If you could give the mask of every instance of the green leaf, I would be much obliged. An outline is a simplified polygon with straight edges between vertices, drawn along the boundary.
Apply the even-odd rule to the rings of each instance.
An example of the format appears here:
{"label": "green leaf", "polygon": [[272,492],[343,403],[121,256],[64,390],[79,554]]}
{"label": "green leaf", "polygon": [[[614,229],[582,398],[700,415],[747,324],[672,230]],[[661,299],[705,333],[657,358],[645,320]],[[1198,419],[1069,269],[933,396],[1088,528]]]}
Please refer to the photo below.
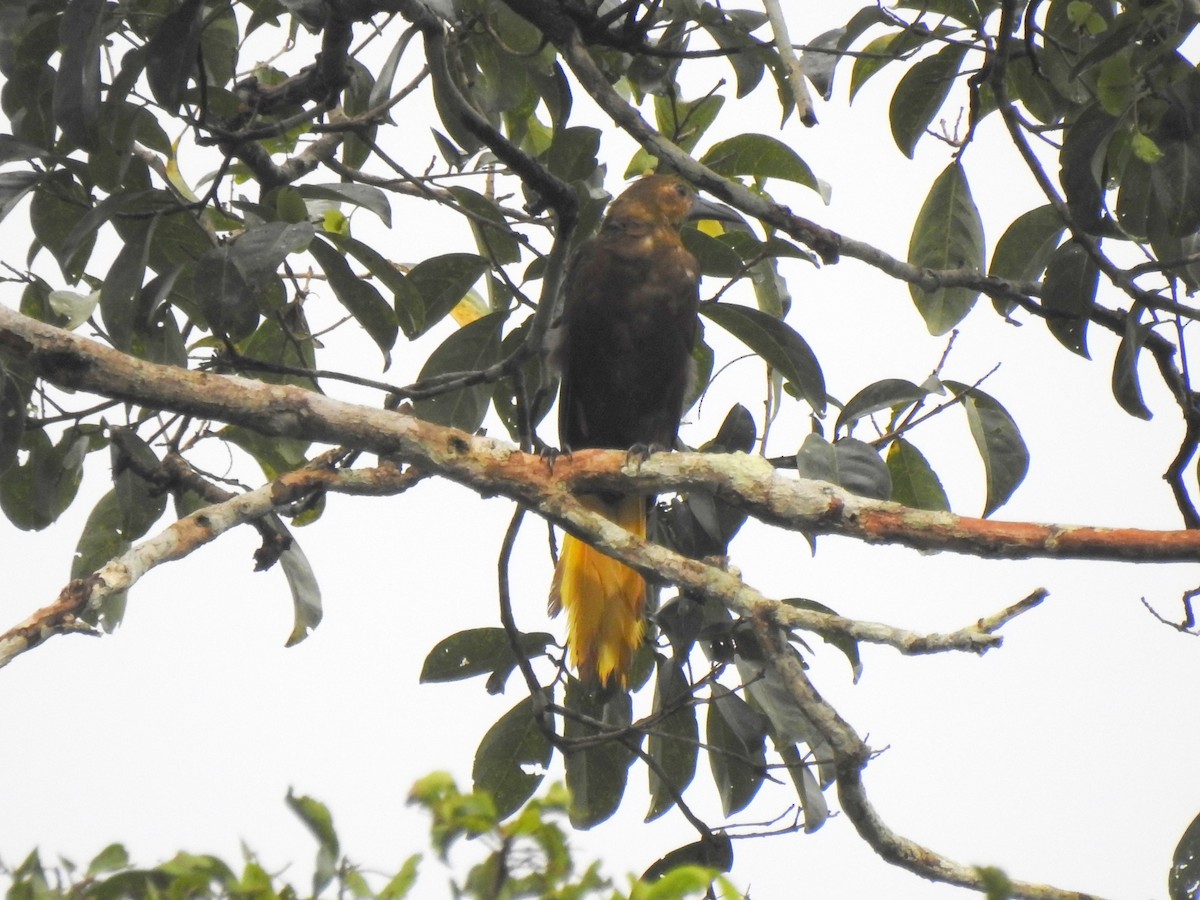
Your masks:
{"label": "green leaf", "polygon": [[965,45],[949,44],[939,52],[914,64],[900,81],[892,98],[889,113],[892,135],[899,149],[911,160],[917,143],[942,107],[958,73],[967,49]]}
{"label": "green leaf", "polygon": [[1172,900],[1194,900],[1200,887],[1200,814],[1187,826],[1174,851],[1169,877],[1169,895]]}
{"label": "green leaf", "polygon": [[651,821],[669,810],[676,802],[672,792],[681,793],[694,779],[698,753],[698,725],[695,705],[691,702],[690,687],[682,668],[674,661],[659,658],[658,662],[653,705],[653,713],[659,714],[668,709],[673,710],[659,720],[649,735],[647,747],[649,756],[664,770],[662,776],[653,768],[648,768],[651,800],[645,821]]}
{"label": "green leaf", "polygon": [[1188,235],[1200,228],[1200,135],[1193,135],[1190,139],[1165,141],[1161,144],[1162,158],[1151,167],[1151,182],[1154,193],[1162,212],[1167,233],[1175,237]]}
{"label": "green leaf", "polygon": [[1059,156],[1060,166],[1059,178],[1071,213],[1086,230],[1099,228],[1103,206],[1104,185],[1103,162],[1115,132],[1118,120],[1108,114],[1096,103],[1081,112],[1067,127]]}
{"label": "green leaf", "polygon": [[34,234],[42,245],[50,250],[69,284],[76,284],[82,276],[95,242],[95,231],[78,232],[77,228],[83,216],[92,210],[92,200],[72,177],[61,172],[48,176],[33,196],[29,210],[29,220]]}
{"label": "green leaf", "polygon": [[1023,54],[1009,59],[1008,70],[1009,92],[1021,102],[1032,116],[1040,122],[1048,124],[1058,121],[1068,106],[1068,102],[1056,89],[1040,70],[1035,71],[1031,56]]}
{"label": "green leaf", "polygon": [[[728,834],[721,832],[714,832],[698,841],[672,850],[654,862],[641,877],[643,882],[656,882],[656,891],[637,895],[636,900],[668,900],[692,895],[706,889],[712,880],[714,871],[728,871],[733,867],[734,858],[732,841]],[[671,883],[672,876],[681,875],[685,876],[675,884]],[[696,871],[697,866],[704,867],[707,871]],[[720,896],[732,896],[723,892]],[[631,895],[631,900],[635,900],[635,895]]]}
{"label": "green leaf", "polygon": [[970,430],[984,465],[986,481],[986,497],[983,517],[988,516],[1006,502],[1023,480],[1028,470],[1029,454],[1016,423],[1000,403],[980,389],[956,382],[946,381],[946,386],[957,394],[964,394],[964,404]]}
{"label": "green leaf", "polygon": [[568,183],[587,179],[595,172],[597,165],[597,154],[600,146],[601,134],[599,129],[589,126],[569,126],[556,133],[545,157],[546,164],[552,173]]}
{"label": "green leaf", "polygon": [[702,305],[700,313],[740,340],[793,384],[817,414],[823,414],[826,403],[825,383],[820,366],[810,347],[798,333],[782,320],[755,309],[735,304],[716,303]]}
{"label": "green leaf", "polygon": [[521,807],[533,794],[543,779],[554,750],[534,715],[534,700],[527,695],[490,728],[481,741],[476,753],[472,772],[475,789],[489,793],[494,800],[499,819],[505,818]]}
{"label": "green leaf", "polygon": [[[836,634],[832,636],[824,636],[822,640],[841,651],[846,657],[851,666],[853,679],[856,684],[861,676],[863,668],[858,641],[853,638],[843,634]],[[832,616],[838,616],[836,610],[816,601],[804,598],[785,598],[782,602],[792,607],[803,610],[817,612]]]}
{"label": "green leaf", "polygon": [[421,335],[445,316],[467,293],[489,266],[486,260],[476,254],[460,253],[451,253],[425,260],[418,264],[408,273],[407,282],[416,289],[422,299],[422,307],[418,316],[415,336]]}
{"label": "green leaf", "polygon": [[828,807],[819,785],[812,773],[812,766],[804,760],[797,747],[793,746],[779,747],[781,757],[786,764],[788,773],[796,789],[804,815],[804,833],[811,833],[820,828],[828,818]]}
{"label": "green leaf", "polygon": [[365,330],[383,353],[386,369],[390,364],[390,350],[394,345],[399,331],[396,313],[374,286],[355,275],[343,255],[323,240],[314,240],[308,249],[325,273],[338,300]]}
{"label": "green leaf", "polygon": [[925,397],[929,392],[928,388],[920,387],[905,379],[883,379],[864,388],[854,395],[842,408],[835,425],[835,433],[876,412],[886,409],[900,409],[910,406]]}
{"label": "green leaf", "polygon": [[[984,239],[981,219],[973,200],[963,167],[957,162],[947,167],[935,181],[918,215],[910,242],[908,262],[917,267],[938,270],[969,269],[982,272],[984,268]],[[978,291],[963,287],[943,288],[927,291],[915,285],[910,285],[910,293],[931,334],[944,334],[961,321],[970,310],[978,295]]]}
{"label": "green leaf", "polygon": [[[121,532],[122,515],[116,492],[112,489],[99,500],[87,519],[76,547],[71,569],[71,579],[87,577],[110,561],[129,550],[132,544]],[[122,591],[109,595],[99,609],[88,609],[82,616],[83,620],[100,626],[110,633],[120,624],[125,608],[126,592]]]}
{"label": "green leaf", "polygon": [[842,438],[831,444],[818,434],[809,433],[797,454],[797,472],[802,477],[830,482],[858,495],[884,500],[890,499],[892,487],[890,473],[876,450],[868,444],[855,438]]}
{"label": "green leaf", "polygon": [[28,409],[29,393],[17,376],[4,365],[4,360],[0,357],[0,476],[7,472],[16,460],[24,431]]}
{"label": "green leaf", "polygon": [[722,804],[723,813],[727,818],[747,807],[760,788],[766,772],[765,743],[765,724],[762,716],[739,696],[718,684],[712,686],[713,698],[709,705],[706,724],[706,737],[711,772]]}
{"label": "green leaf", "polygon": [[470,216],[470,225],[481,253],[497,264],[517,263],[521,257],[519,241],[500,208],[494,201],[483,195],[464,187],[451,187],[450,192]]}
{"label": "green leaf", "polygon": [[308,221],[293,223],[274,221],[258,224],[245,230],[232,244],[232,258],[247,282],[254,287],[260,287],[276,276],[279,268],[289,255],[302,251],[309,247],[315,234],[315,227]]}
{"label": "green leaf", "polygon": [[1047,266],[1043,291],[1043,306],[1047,312],[1046,323],[1048,330],[1063,346],[1085,358],[1090,358],[1086,344],[1086,330],[1098,285],[1099,271],[1094,260],[1085,248],[1072,241],[1064,244],[1054,251]]}
{"label": "green leaf", "polygon": [[[575,828],[586,830],[611,817],[619,806],[626,786],[629,768],[636,756],[618,739],[608,739],[573,751],[564,757],[566,783],[571,795],[569,818]],[[568,681],[564,702],[567,708],[613,729],[622,729],[630,725],[632,707],[629,693],[620,692],[605,702],[575,678]],[[598,732],[597,728],[572,716],[564,716],[564,736],[569,739],[594,738]]]}
{"label": "green leaf", "polygon": [[692,226],[682,229],[681,235],[685,248],[695,256],[700,265],[702,275],[725,278],[735,277],[744,271],[742,256],[725,242],[711,236]]}
{"label": "green leaf", "polygon": [[182,0],[179,6],[165,16],[146,48],[146,73],[152,95],[168,115],[177,112],[186,88],[187,81],[195,66],[203,22],[204,0]]}
{"label": "green leaf", "polygon": [[128,853],[123,845],[118,843],[112,843],[107,846],[91,860],[87,868],[87,876],[92,877],[124,868],[130,865]]}
{"label": "green leaf", "polygon": [[[447,374],[479,372],[499,361],[501,344],[500,331],[508,313],[503,311],[487,315],[458,329],[430,354],[418,377],[418,382]],[[492,389],[491,384],[482,381],[468,386],[459,387],[429,397],[416,399],[413,404],[415,415],[427,421],[458,428],[470,432],[477,430],[482,422],[491,399]]]}
{"label": "green leaf", "polygon": [[288,806],[293,812],[301,820],[318,842],[318,851],[313,880],[313,895],[318,896],[331,883],[336,874],[336,868],[340,852],[339,845],[331,814],[325,805],[308,796],[296,796],[290,787],[285,799]]}
{"label": "green leaf", "polygon": [[[279,562],[287,580],[292,599],[294,614],[293,629],[286,642],[287,647],[294,646],[304,640],[319,624],[323,615],[321,592],[311,565],[293,536],[288,546],[279,556]],[[278,520],[274,524],[288,533],[282,522]]]}
{"label": "green leaf", "polygon": [[376,895],[376,900],[405,900],[415,883],[418,875],[418,867],[421,860],[420,854],[413,854],[406,859],[400,869]]}
{"label": "green leaf", "polygon": [[371,185],[352,183],[332,183],[330,184],[309,184],[299,185],[296,189],[302,198],[331,201],[339,203],[343,202],[366,209],[375,214],[386,227],[391,227],[391,208],[387,194],[380,189]]}
{"label": "green leaf", "polygon": [[0,507],[12,523],[23,530],[41,530],[55,521],[74,499],[81,481],[84,461],[91,440],[80,428],[67,428],[56,444],[52,444],[49,436],[41,429],[26,429],[20,441],[20,448],[28,453],[24,464],[10,465],[0,480]]}
{"label": "green leaf", "polygon": [[701,162],[719,174],[729,177],[747,175],[756,178],[780,178],[801,184],[820,192],[820,185],[807,164],[787,145],[775,138],[761,134],[742,134],[713,145],[701,158]]}
{"label": "green leaf", "polygon": [[1152,326],[1139,323],[1136,309],[1126,314],[1124,333],[1115,355],[1112,376],[1112,389],[1114,396],[1121,408],[1131,415],[1144,420],[1152,419],[1152,414],[1143,399],[1137,367],[1139,353],[1152,330]]}
{"label": "green leaf", "polygon": [[886,461],[892,480],[892,500],[912,508],[939,511],[950,511],[948,498],[937,476],[924,456],[916,447],[900,437],[894,441],[889,448]]}
{"label": "green leaf", "polygon": [[1065,227],[1061,217],[1053,207],[1048,204],[1027,211],[1016,218],[1005,231],[996,246],[989,272],[992,276],[1018,282],[1035,280],[1044,271]]}
{"label": "green leaf", "polygon": [[146,442],[131,429],[122,429],[114,438],[110,448],[115,493],[120,511],[120,529],[123,537],[131,542],[141,537],[160,519],[166,508],[167,494],[155,484],[143,478],[137,471],[158,471],[161,465],[157,456]]}
{"label": "green leaf", "polygon": [[105,21],[107,9],[104,0],[77,0],[66,6],[61,23],[61,57],[54,86],[53,111],[55,120],[67,138],[80,147],[91,149],[95,144],[95,132],[101,97],[100,50],[106,36]]}
{"label": "green leaf", "polygon": [[101,289],[99,305],[101,317],[115,348],[128,352],[131,348],[135,332],[147,326],[147,311],[139,303],[149,257],[150,244],[158,221],[157,217],[151,220],[145,231],[135,235],[122,248],[108,272]]}
{"label": "green leaf", "polygon": [[[518,664],[506,631],[498,626],[461,631],[442,640],[428,653],[419,677],[421,683],[455,681],[490,673],[510,671]],[[520,634],[521,648],[528,658],[545,654],[545,648],[555,642],[553,636],[544,632]]]}
{"label": "green leaf", "polygon": [[235,343],[249,337],[254,331],[259,321],[258,291],[249,283],[236,263],[232,247],[225,245],[211,250],[196,262],[192,282],[192,293],[214,335],[224,336]]}
{"label": "green leaf", "polygon": [[371,275],[393,293],[393,307],[401,330],[410,339],[417,336],[423,312],[423,300],[419,290],[398,267],[368,245],[355,239],[341,235],[325,234],[324,237],[352,256],[367,268]]}

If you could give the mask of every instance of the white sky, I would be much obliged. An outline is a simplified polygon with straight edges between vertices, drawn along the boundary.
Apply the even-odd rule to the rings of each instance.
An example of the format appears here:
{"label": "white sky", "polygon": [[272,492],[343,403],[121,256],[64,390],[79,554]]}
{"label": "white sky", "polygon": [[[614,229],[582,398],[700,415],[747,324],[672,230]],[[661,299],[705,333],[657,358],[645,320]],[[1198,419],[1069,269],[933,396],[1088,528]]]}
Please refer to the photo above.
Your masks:
{"label": "white sky", "polygon": [[[480,681],[418,687],[421,660],[437,640],[459,629],[496,624],[495,556],[512,506],[444,484],[427,484],[398,500],[330,498],[322,520],[297,534],[325,593],[325,621],[308,641],[287,651],[292,609],[281,573],[251,574],[255,534],[248,527],[150,575],[133,590],[125,624],[110,638],[58,638],[0,672],[0,720],[6,723],[0,782],[0,859],[13,866],[34,846],[84,862],[111,840],[124,840],[138,862],[151,865],[182,849],[238,860],[243,839],[268,867],[306,882],[314,845],[282,801],[289,786],[330,805],[346,853],[372,870],[393,871],[408,854],[426,849],[427,820],[404,804],[411,782],[433,769],[448,769],[466,786],[478,738],[522,695],[515,679],[506,697],[487,697]],[[1200,644],[1153,621],[1138,598],[1177,618],[1179,593],[1200,582],[1195,566],[982,561],[822,539],[814,559],[797,535],[748,528],[733,547],[745,579],[772,597],[810,596],[845,614],[919,630],[951,630],[1007,606],[1040,585],[1051,591],[1045,605],[1005,628],[1006,645],[982,658],[946,655],[906,660],[890,649],[864,646],[865,676],[854,686],[843,656],[815,641],[814,684],[881,753],[864,778],[880,814],[894,829],[958,861],[1003,866],[1013,877],[1122,898],[1162,897],[1174,844],[1200,808],[1200,781],[1192,764],[1200,726],[1187,695],[1200,669]],[[1039,323],[1005,326],[984,299],[964,324],[945,375],[970,383],[1001,362],[986,388],[1012,412],[1032,453],[1029,477],[999,518],[1172,528],[1179,522],[1162,476],[1182,430],[1150,366],[1142,372],[1154,422],[1137,422],[1120,411],[1108,390],[1115,339],[1091,328],[1091,363],[1063,351]],[[806,190],[776,186],[797,212],[904,257],[913,220],[931,181],[950,160],[948,147],[926,136],[913,162],[903,159],[886,130],[886,105],[899,72],[880,75],[847,107],[848,64],[815,129],[791,121],[778,133],[775,113],[734,112],[732,96],[711,140],[746,129],[778,134],[834,187],[831,207]],[[843,400],[879,377],[925,378],[946,341],[929,337],[903,286],[851,260],[818,270],[800,263],[786,268],[795,303],[790,319],[821,359],[830,392]],[[967,892],[924,882],[877,859],[841,816],[813,835],[738,842],[734,881],[755,896],[953,898]],[[48,532],[28,535],[0,525],[0,564],[9,577],[0,598],[0,629],[11,626],[58,595],[91,499],[106,490],[107,465],[96,456],[80,501]],[[992,116],[965,160],[990,249],[1014,216],[1042,201]],[[695,838],[676,814],[642,827],[644,770],[634,767],[631,800],[613,821],[572,839],[583,855],[601,854],[610,876],[640,870],[662,852]],[[976,515],[982,506],[982,470],[959,411],[913,435],[941,476],[957,512]],[[396,202],[394,232],[369,232],[368,214],[354,217],[355,235],[372,234],[381,253],[400,262],[472,247],[461,229],[412,201]],[[514,599],[521,628],[561,631],[542,611],[550,572],[543,526],[528,523],[514,565]],[[744,361],[718,381],[691,438],[707,438],[734,401],[746,402],[761,423],[760,368]],[[834,2],[790,9],[792,38],[803,41],[847,19],[858,4]],[[769,450],[788,453],[806,428],[805,409],[789,400]],[[431,152],[419,127],[388,149],[419,171]],[[432,343],[408,351],[398,344],[390,379],[400,384],[415,374]],[[603,150],[615,191],[631,149],[607,128]],[[784,811],[787,793],[765,793],[738,821],[765,821]],[[347,341],[345,364],[379,377],[375,348]],[[2,225],[19,267],[27,240],[20,210]],[[444,871],[430,859],[416,896],[443,896]],[[688,796],[716,814],[705,759]],[[400,109],[409,122],[423,121],[429,105],[416,97]],[[185,159],[185,176],[196,180],[206,164]],[[20,290],[8,283],[0,298],[15,306]],[[771,108],[774,86],[763,85],[761,102]],[[587,105],[577,98],[575,118],[587,122]]]}

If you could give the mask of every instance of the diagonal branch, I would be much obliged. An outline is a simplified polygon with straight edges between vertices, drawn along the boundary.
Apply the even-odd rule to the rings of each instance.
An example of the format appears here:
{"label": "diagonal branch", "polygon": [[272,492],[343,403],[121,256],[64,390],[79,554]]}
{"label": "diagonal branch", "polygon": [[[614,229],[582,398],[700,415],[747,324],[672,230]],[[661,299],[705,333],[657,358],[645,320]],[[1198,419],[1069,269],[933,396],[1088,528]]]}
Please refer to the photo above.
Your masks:
{"label": "diagonal branch", "polygon": [[[777,640],[777,624],[765,618],[756,618],[755,629],[769,665],[778,676],[793,700],[833,750],[839,801],[843,810],[863,839],[885,860],[923,877],[984,892],[989,888],[979,868],[958,863],[893,831],[879,815],[866,794],[862,774],[871,757],[871,750],[850,724],[816,691],[795,654],[788,652],[788,645]],[[1040,900],[1096,900],[1087,895],[1042,884],[1012,881],[1008,896]]]}

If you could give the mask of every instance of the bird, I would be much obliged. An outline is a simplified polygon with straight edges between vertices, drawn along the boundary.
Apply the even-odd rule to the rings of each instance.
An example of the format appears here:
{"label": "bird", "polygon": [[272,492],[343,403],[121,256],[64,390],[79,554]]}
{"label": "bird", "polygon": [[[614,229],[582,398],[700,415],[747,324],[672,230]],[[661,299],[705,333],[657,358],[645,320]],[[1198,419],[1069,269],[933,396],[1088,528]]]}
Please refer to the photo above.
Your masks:
{"label": "bird", "polygon": [[[675,447],[686,395],[693,377],[692,352],[698,333],[700,264],[683,244],[680,229],[689,217],[731,218],[732,210],[698,199],[692,186],[676,175],[657,174],[641,177],[611,202],[597,234],[581,243],[568,268],[561,319],[553,330],[550,360],[560,377],[558,420],[560,447],[566,452],[587,448],[621,449],[643,453]],[[632,656],[643,640],[647,584],[639,573],[568,533],[564,538],[550,591],[549,611],[552,616],[566,609],[569,659],[583,683],[627,689]],[[582,504],[643,539],[651,497],[603,492],[580,495]]]}

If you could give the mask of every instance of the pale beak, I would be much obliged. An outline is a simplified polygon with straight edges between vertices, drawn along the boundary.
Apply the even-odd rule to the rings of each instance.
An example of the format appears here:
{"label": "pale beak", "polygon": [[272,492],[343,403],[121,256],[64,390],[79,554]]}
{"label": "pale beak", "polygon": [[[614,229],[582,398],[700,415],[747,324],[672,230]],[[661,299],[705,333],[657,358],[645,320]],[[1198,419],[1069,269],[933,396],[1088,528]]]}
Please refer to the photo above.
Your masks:
{"label": "pale beak", "polygon": [[749,228],[748,222],[737,212],[727,205],[698,196],[694,200],[692,208],[687,219],[692,221],[705,220],[714,220],[726,222],[737,223]]}

